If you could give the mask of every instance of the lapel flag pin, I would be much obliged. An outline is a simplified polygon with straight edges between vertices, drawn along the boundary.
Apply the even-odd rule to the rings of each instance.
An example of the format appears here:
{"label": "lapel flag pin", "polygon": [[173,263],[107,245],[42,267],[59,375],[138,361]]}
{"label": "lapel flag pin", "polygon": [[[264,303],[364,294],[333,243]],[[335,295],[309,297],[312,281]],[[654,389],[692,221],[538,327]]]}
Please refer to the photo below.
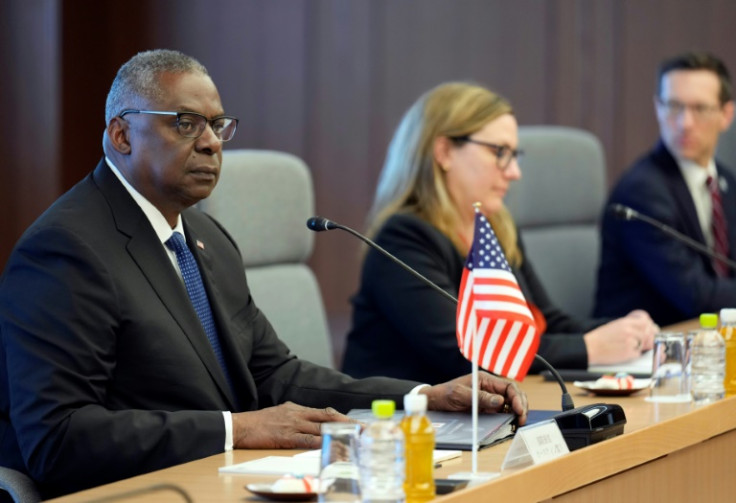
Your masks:
{"label": "lapel flag pin", "polygon": [[199,240],[196,240],[196,246],[202,250],[206,249],[205,248],[205,246],[203,242]]}

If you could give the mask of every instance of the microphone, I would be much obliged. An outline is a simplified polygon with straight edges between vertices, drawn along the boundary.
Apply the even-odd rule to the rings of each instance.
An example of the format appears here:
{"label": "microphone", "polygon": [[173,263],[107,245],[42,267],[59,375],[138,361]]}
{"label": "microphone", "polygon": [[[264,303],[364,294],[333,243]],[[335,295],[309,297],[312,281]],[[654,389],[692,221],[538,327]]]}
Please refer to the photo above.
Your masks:
{"label": "microphone", "polygon": [[[535,359],[549,370],[559,385],[562,393],[561,402],[562,412],[554,417],[570,451],[622,434],[626,418],[623,410],[618,404],[606,404],[600,403],[583,406],[576,408],[563,380],[557,370],[539,354],[534,354]],[[351,234],[364,242],[416,277],[449,300],[457,306],[457,299],[420,273],[367,237],[349,227],[342,225],[320,216],[315,216],[307,220],[307,227],[316,232],[335,229],[341,229]]]}
{"label": "microphone", "polygon": [[307,220],[307,227],[311,230],[317,232],[335,229],[340,227],[333,222],[323,217],[315,216]]}
{"label": "microphone", "polygon": [[614,203],[609,206],[609,210],[616,218],[627,221],[637,220],[648,224],[662,231],[670,236],[712,259],[715,259],[724,263],[732,269],[736,269],[736,262],[722,254],[718,253],[699,242],[663,223],[653,218],[643,214],[632,208],[622,204]]}
{"label": "microphone", "polygon": [[362,234],[346,226],[342,225],[320,216],[316,216],[307,220],[307,227],[313,231],[318,232],[335,229],[341,229],[353,235],[381,253],[404,269],[409,272],[449,300],[457,305],[458,301],[456,298],[444,290],[407,264],[396,257],[387,251],[379,245]]}

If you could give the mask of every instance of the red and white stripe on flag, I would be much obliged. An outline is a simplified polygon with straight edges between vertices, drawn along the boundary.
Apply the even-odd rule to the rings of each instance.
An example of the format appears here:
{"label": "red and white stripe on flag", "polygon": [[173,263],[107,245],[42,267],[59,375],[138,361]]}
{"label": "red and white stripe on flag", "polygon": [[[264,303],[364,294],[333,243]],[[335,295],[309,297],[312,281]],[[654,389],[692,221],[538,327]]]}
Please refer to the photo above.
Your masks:
{"label": "red and white stripe on flag", "polygon": [[460,352],[472,362],[474,354],[473,344],[479,344],[478,366],[496,374],[519,380],[525,377],[538,349],[539,339],[534,318],[501,249],[494,232],[487,220],[481,213],[476,212],[474,240],[466,262],[460,287],[457,314],[457,336]]}

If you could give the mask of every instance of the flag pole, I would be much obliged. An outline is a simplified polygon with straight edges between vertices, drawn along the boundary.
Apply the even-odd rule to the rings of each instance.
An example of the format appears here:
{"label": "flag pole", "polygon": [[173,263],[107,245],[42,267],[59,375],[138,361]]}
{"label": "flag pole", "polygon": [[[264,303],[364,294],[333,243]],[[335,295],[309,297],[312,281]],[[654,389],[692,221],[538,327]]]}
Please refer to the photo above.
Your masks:
{"label": "flag pole", "polygon": [[478,448],[478,376],[478,368],[479,346],[477,338],[477,327],[474,327],[472,337],[473,350],[472,367],[472,474],[477,476],[478,470],[477,462]]}
{"label": "flag pole", "polygon": [[[472,343],[473,347],[472,364],[472,455],[472,474],[476,476],[478,472],[477,468],[478,434],[478,371],[479,347],[477,336],[477,319],[474,319],[472,330]],[[473,205],[476,214],[480,213],[481,203],[476,201]],[[475,235],[475,227],[474,229],[474,237]]]}

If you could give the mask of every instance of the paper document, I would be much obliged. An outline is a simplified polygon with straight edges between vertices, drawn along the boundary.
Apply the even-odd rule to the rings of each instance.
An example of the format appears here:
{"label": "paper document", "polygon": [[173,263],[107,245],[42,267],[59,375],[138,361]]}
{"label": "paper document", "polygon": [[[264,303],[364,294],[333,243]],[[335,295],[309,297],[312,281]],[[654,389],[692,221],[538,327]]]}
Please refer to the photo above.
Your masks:
{"label": "paper document", "polygon": [[593,365],[588,367],[588,371],[594,373],[610,373],[625,372],[631,374],[641,374],[650,376],[652,372],[653,356],[652,350],[650,350],[645,352],[638,358],[629,362],[609,365]]}
{"label": "paper document", "polygon": [[433,461],[435,464],[457,458],[461,457],[463,451],[459,450],[433,450]]}
{"label": "paper document", "polygon": [[297,474],[318,476],[319,472],[319,457],[301,456],[269,456],[262,458],[242,463],[218,468],[219,473],[244,474],[255,474],[274,475]]}

